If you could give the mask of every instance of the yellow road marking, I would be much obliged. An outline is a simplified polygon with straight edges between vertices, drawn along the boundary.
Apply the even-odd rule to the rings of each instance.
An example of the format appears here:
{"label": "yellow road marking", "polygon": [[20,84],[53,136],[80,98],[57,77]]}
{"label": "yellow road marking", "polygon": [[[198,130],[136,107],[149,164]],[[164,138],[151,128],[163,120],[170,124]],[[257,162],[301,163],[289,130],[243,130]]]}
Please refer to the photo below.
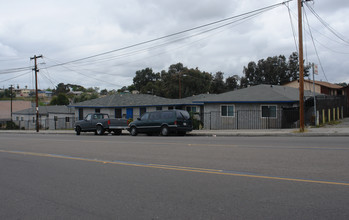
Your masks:
{"label": "yellow road marking", "polygon": [[349,186],[349,183],[343,182],[326,181],[305,179],[301,179],[281,177],[266,176],[260,175],[249,174],[237,173],[226,171],[220,170],[199,168],[189,167],[176,166],[156,164],[147,164],[133,163],[113,161],[105,161],[94,159],[83,158],[66,156],[62,155],[58,155],[42,153],[29,152],[13,151],[0,150],[0,152],[13,154],[28,155],[41,157],[45,157],[66,159],[91,162],[107,164],[113,164],[127,166],[141,167],[162,169],[169,170],[183,171],[190,172],[211,174],[231,176],[245,177],[254,178],[265,179],[278,180],[298,182],[311,183],[315,183],[333,185]]}

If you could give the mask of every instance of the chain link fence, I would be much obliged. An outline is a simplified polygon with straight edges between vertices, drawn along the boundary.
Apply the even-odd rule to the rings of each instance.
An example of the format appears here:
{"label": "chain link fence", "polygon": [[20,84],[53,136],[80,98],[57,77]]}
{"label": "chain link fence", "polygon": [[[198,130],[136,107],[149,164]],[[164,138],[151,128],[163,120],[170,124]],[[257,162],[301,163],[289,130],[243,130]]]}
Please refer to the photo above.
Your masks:
{"label": "chain link fence", "polygon": [[[57,130],[68,129],[72,129],[74,128],[75,118],[73,117],[64,117],[66,118],[61,118],[47,119],[49,118],[43,119],[39,119],[39,128],[45,130]],[[16,125],[18,129],[27,130],[35,130],[36,128],[36,120],[15,120],[12,122]]]}

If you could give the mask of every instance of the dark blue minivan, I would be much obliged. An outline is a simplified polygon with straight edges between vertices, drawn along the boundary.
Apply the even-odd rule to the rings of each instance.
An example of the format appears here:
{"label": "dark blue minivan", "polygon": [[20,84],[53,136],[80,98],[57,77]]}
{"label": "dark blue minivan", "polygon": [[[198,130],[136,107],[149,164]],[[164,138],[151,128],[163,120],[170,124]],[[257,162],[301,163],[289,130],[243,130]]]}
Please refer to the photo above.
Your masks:
{"label": "dark blue minivan", "polygon": [[151,112],[147,112],[142,115],[141,118],[137,118],[137,120],[132,122],[128,125],[128,130],[132,136],[136,136],[139,133],[145,133],[149,135],[155,134],[159,134],[166,136],[172,133],[180,135],[184,135],[188,132],[192,131],[192,121],[188,112],[183,110],[179,110],[168,110]]}

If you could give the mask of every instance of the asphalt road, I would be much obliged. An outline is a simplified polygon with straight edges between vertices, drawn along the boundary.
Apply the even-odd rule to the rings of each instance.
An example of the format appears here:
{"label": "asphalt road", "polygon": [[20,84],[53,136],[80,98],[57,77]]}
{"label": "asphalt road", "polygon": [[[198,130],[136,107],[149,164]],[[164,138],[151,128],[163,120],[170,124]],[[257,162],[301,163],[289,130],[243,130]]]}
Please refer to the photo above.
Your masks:
{"label": "asphalt road", "polygon": [[0,134],[0,219],[349,219],[349,138],[345,137],[165,137],[132,136],[50,135]]}

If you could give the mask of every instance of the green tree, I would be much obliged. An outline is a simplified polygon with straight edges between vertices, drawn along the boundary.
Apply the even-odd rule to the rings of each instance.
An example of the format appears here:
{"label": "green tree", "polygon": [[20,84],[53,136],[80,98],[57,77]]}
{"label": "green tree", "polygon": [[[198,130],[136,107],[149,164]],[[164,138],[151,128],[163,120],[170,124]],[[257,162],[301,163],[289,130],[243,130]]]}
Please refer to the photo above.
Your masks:
{"label": "green tree", "polygon": [[91,92],[93,93],[87,92],[83,92],[82,94],[74,97],[73,101],[74,103],[81,102],[88,100],[95,99],[99,97],[99,94],[96,92]]}
{"label": "green tree", "polygon": [[[285,57],[286,56],[281,55],[277,56],[269,57],[266,59],[262,59],[257,62],[257,64],[253,61],[249,62],[247,66],[243,68],[244,77],[241,81],[241,86],[246,87],[250,85],[251,86],[260,84],[264,84],[281,85],[299,78],[299,69],[298,54],[295,52],[290,55],[288,62]],[[305,64],[304,73],[304,77],[308,76],[310,66]]]}
{"label": "green tree", "polygon": [[54,96],[51,101],[50,104],[51,105],[69,105],[69,100],[67,96],[65,95],[67,94],[61,93],[59,94],[57,95],[59,96]]}
{"label": "green tree", "polygon": [[343,83],[335,83],[338,85],[343,87],[347,87],[349,85],[345,82],[341,82]]}
{"label": "green tree", "polygon": [[73,90],[71,91],[80,91],[85,92],[86,90],[83,86],[74,84],[68,84],[67,86]]}
{"label": "green tree", "polygon": [[182,75],[181,80],[182,78],[182,84],[181,88],[182,92],[182,98],[186,97],[205,93],[209,92],[210,86],[211,86],[212,76],[210,73],[200,71],[198,68],[193,69],[193,68],[186,70],[186,74]]}
{"label": "green tree", "polygon": [[217,72],[214,76],[212,81],[211,84],[210,92],[215,94],[219,94],[225,92],[226,90],[224,79],[224,73],[222,72]]}
{"label": "green tree", "polygon": [[103,89],[102,91],[101,89],[100,95],[107,95],[108,94],[108,90],[107,89]]}
{"label": "green tree", "polygon": [[152,69],[150,68],[144,68],[146,69],[141,69],[143,70],[136,71],[136,75],[133,79],[133,85],[135,86],[136,90],[141,91],[143,86],[144,87],[147,86],[149,82],[155,83],[158,79],[159,81],[160,75],[155,73],[154,73]]}
{"label": "green tree", "polygon": [[[168,98],[179,98],[179,93],[181,93],[181,98],[190,96],[209,92],[210,87],[212,79],[212,75],[209,73],[200,71],[198,68],[193,69],[193,68],[189,69],[181,63],[177,63],[170,66],[167,71],[162,70],[161,75],[161,83],[157,86],[162,96]],[[181,84],[181,89],[178,88]]]}
{"label": "green tree", "polygon": [[10,99],[12,95],[13,100],[15,97],[16,99],[16,94],[13,89],[15,88],[12,88],[12,93],[11,91],[11,87],[8,87],[10,88],[3,90],[5,91],[0,92],[0,98],[5,99]]}
{"label": "green tree", "polygon": [[65,94],[66,94],[70,91],[69,86],[64,84],[65,83],[60,83],[55,87],[57,88],[53,90],[53,94],[57,96],[62,93]]}
{"label": "green tree", "polygon": [[238,85],[240,78],[238,75],[235,75],[231,76],[227,78],[226,78],[225,82],[226,90],[228,91],[232,91],[238,88]]}

